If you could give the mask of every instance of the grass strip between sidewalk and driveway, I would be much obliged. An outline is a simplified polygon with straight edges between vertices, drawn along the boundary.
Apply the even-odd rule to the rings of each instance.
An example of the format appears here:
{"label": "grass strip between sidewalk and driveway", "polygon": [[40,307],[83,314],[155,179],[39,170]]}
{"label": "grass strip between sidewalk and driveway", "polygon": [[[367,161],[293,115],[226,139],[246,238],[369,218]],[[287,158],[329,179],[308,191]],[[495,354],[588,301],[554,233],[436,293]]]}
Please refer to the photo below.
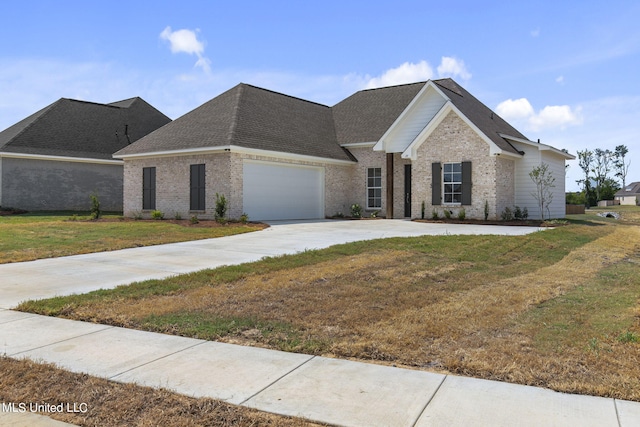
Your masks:
{"label": "grass strip between sidewalk and driveway", "polygon": [[431,236],[358,242],[298,254],[264,259],[254,263],[226,267],[78,295],[22,303],[20,310],[112,325],[288,351],[393,364],[551,388],[560,391],[589,394],[640,401],[640,333],[638,299],[640,292],[640,227],[590,220],[524,236]]}
{"label": "grass strip between sidewalk and driveway", "polygon": [[0,263],[20,262],[48,258],[115,250],[136,247],[220,237],[260,230],[267,226],[263,224],[254,224],[228,223],[222,226],[214,221],[199,221],[196,225],[187,220],[134,221],[115,215],[105,215],[102,220],[94,221],[88,220],[89,216],[84,216],[69,212],[53,213],[48,211],[30,214],[0,216]]}

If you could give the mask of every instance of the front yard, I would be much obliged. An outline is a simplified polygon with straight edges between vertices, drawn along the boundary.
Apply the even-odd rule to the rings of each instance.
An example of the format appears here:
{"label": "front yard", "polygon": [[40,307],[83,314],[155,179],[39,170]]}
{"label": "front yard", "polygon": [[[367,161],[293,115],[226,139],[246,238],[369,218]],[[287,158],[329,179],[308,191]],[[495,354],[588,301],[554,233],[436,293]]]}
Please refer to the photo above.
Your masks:
{"label": "front yard", "polygon": [[552,388],[560,391],[598,395],[640,401],[640,330],[638,303],[640,288],[640,227],[603,221],[584,221],[525,236],[442,236],[383,240],[346,244],[322,250],[266,259],[255,263],[204,271],[163,280],[138,283],[116,289],[22,304],[20,310],[166,333],[299,352],[379,362]]}
{"label": "front yard", "polygon": [[[597,210],[571,217],[569,225],[525,236],[442,236],[390,239],[341,245],[323,250],[261,260],[255,263],[220,268],[80,295],[22,303],[20,310],[108,324],[261,347],[367,361],[546,387],[560,391],[640,401],[640,208],[623,208],[621,221],[596,216]],[[6,401],[90,399],[95,409],[87,415],[66,420],[77,423],[120,425],[144,425],[161,420],[164,425],[309,425],[303,420],[274,416],[205,399],[195,399],[65,372],[50,366],[0,358],[0,399]],[[101,223],[86,223],[99,229]],[[135,222],[141,229],[146,223]]]}

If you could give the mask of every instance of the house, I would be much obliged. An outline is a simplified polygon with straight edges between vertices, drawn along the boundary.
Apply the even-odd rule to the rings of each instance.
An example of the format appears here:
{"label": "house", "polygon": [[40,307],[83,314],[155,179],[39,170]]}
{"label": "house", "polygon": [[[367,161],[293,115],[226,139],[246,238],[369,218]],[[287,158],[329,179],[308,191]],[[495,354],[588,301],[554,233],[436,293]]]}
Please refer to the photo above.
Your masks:
{"label": "house", "polygon": [[614,199],[619,202],[620,205],[640,205],[640,182],[632,182],[624,188],[620,190],[614,195]]}
{"label": "house", "polygon": [[213,217],[217,193],[225,195],[229,203],[228,216],[237,218],[245,212],[253,220],[322,218],[340,213],[348,215],[353,204],[359,204],[366,215],[376,212],[388,218],[421,217],[423,204],[428,217],[435,209],[441,216],[445,209],[457,214],[463,208],[468,218],[483,218],[486,206],[489,218],[498,218],[505,208],[526,207],[531,218],[539,215],[537,204],[532,195],[535,186],[528,175],[532,168],[545,162],[556,177],[553,200],[547,213],[552,217],[564,217],[564,163],[574,157],[558,149],[528,139],[451,79],[443,79],[360,91],[331,107],[244,84],[240,84],[147,136],[115,153],[114,157],[124,161],[124,215],[147,214],[156,208],[168,215]]}
{"label": "house", "polygon": [[87,210],[90,205],[90,193],[97,193],[103,210],[122,211],[123,161],[113,159],[112,154],[171,121],[171,120],[139,97],[108,104],[102,104],[62,98],[0,133],[0,206],[19,208],[29,210]]}

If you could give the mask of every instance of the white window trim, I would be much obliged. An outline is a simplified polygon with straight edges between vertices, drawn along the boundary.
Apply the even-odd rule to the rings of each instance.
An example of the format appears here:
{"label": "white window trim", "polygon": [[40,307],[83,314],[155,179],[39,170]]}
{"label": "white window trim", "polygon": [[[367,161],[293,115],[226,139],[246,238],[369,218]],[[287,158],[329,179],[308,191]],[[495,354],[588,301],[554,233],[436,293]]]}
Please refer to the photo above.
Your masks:
{"label": "white window trim", "polygon": [[[369,210],[381,209],[382,205],[382,167],[368,167],[366,174],[366,195],[365,193],[366,201],[366,209]],[[369,170],[380,170],[380,186],[369,186]],[[369,201],[370,199],[369,194],[369,190],[374,190],[379,188],[380,192],[380,196],[379,198],[380,202],[380,206],[370,206]],[[375,175],[373,178],[375,179]]]}
{"label": "white window trim", "polygon": [[[461,206],[462,204],[462,162],[442,162],[442,169],[442,201],[443,205],[450,206]],[[460,181],[456,181],[446,182],[444,178],[445,174],[445,165],[453,165],[458,163],[460,166],[460,177],[461,175]],[[459,184],[461,189],[460,193],[456,193],[454,192],[450,193],[446,193],[445,189],[447,184]],[[461,202],[446,202],[446,194],[461,194],[460,195]]]}

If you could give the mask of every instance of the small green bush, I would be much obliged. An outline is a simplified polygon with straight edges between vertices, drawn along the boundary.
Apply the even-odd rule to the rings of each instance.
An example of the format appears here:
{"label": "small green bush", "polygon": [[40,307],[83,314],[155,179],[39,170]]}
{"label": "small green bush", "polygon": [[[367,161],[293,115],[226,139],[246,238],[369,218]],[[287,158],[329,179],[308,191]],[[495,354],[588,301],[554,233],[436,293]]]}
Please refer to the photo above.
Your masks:
{"label": "small green bush", "polygon": [[181,214],[178,212],[176,212],[174,216],[174,219],[177,220],[181,220],[182,218]]}
{"label": "small green bush", "polygon": [[199,223],[199,219],[198,219],[197,215],[193,215],[192,217],[191,215],[190,222],[192,224],[197,224]]}
{"label": "small green bush", "polygon": [[432,218],[433,220],[437,220],[439,219],[439,215],[437,211],[438,210],[433,209],[432,214]]}
{"label": "small green bush", "polygon": [[444,215],[446,219],[451,219],[452,213],[449,209],[445,209],[444,211]]}
{"label": "small green bush", "polygon": [[100,218],[102,213],[100,209],[100,204],[99,199],[97,193],[91,193],[90,195],[91,207],[91,219],[96,220]]}
{"label": "small green bush", "polygon": [[379,213],[380,212],[376,210],[376,211],[371,212],[370,214],[370,218],[377,218]]}
{"label": "small green bush", "polygon": [[359,204],[353,204],[351,207],[351,216],[354,218],[361,218],[362,216],[362,210]]}
{"label": "small green bush", "polygon": [[622,343],[635,343],[640,341],[640,337],[633,332],[631,331],[626,331],[618,336],[618,341]]}
{"label": "small green bush", "polygon": [[244,213],[240,216],[240,218],[239,219],[242,224],[245,224],[249,222],[249,218],[248,214]]}
{"label": "small green bush", "polygon": [[506,207],[505,208],[501,214],[501,219],[504,221],[512,221],[513,219],[513,213],[511,209],[512,208]]}
{"label": "small green bush", "polygon": [[489,206],[488,201],[485,200],[484,209],[484,220],[486,221],[488,220],[489,212]]}
{"label": "small green bush", "polygon": [[464,208],[462,208],[458,213],[458,219],[461,220],[465,220],[466,216],[466,212]]}
{"label": "small green bush", "polygon": [[344,214],[341,212],[336,212],[336,214],[334,214],[334,218],[344,218]]}
{"label": "small green bush", "polygon": [[134,212],[133,213],[133,219],[136,220],[140,220],[144,217],[143,216],[142,212],[138,211]]}
{"label": "small green bush", "polygon": [[228,206],[228,202],[224,194],[220,194],[216,193],[215,214],[215,218],[217,222],[222,223],[226,223],[226,214]]}
{"label": "small green bush", "polygon": [[151,212],[151,218],[155,220],[160,220],[164,219],[164,214],[162,211],[158,210],[155,210]]}

